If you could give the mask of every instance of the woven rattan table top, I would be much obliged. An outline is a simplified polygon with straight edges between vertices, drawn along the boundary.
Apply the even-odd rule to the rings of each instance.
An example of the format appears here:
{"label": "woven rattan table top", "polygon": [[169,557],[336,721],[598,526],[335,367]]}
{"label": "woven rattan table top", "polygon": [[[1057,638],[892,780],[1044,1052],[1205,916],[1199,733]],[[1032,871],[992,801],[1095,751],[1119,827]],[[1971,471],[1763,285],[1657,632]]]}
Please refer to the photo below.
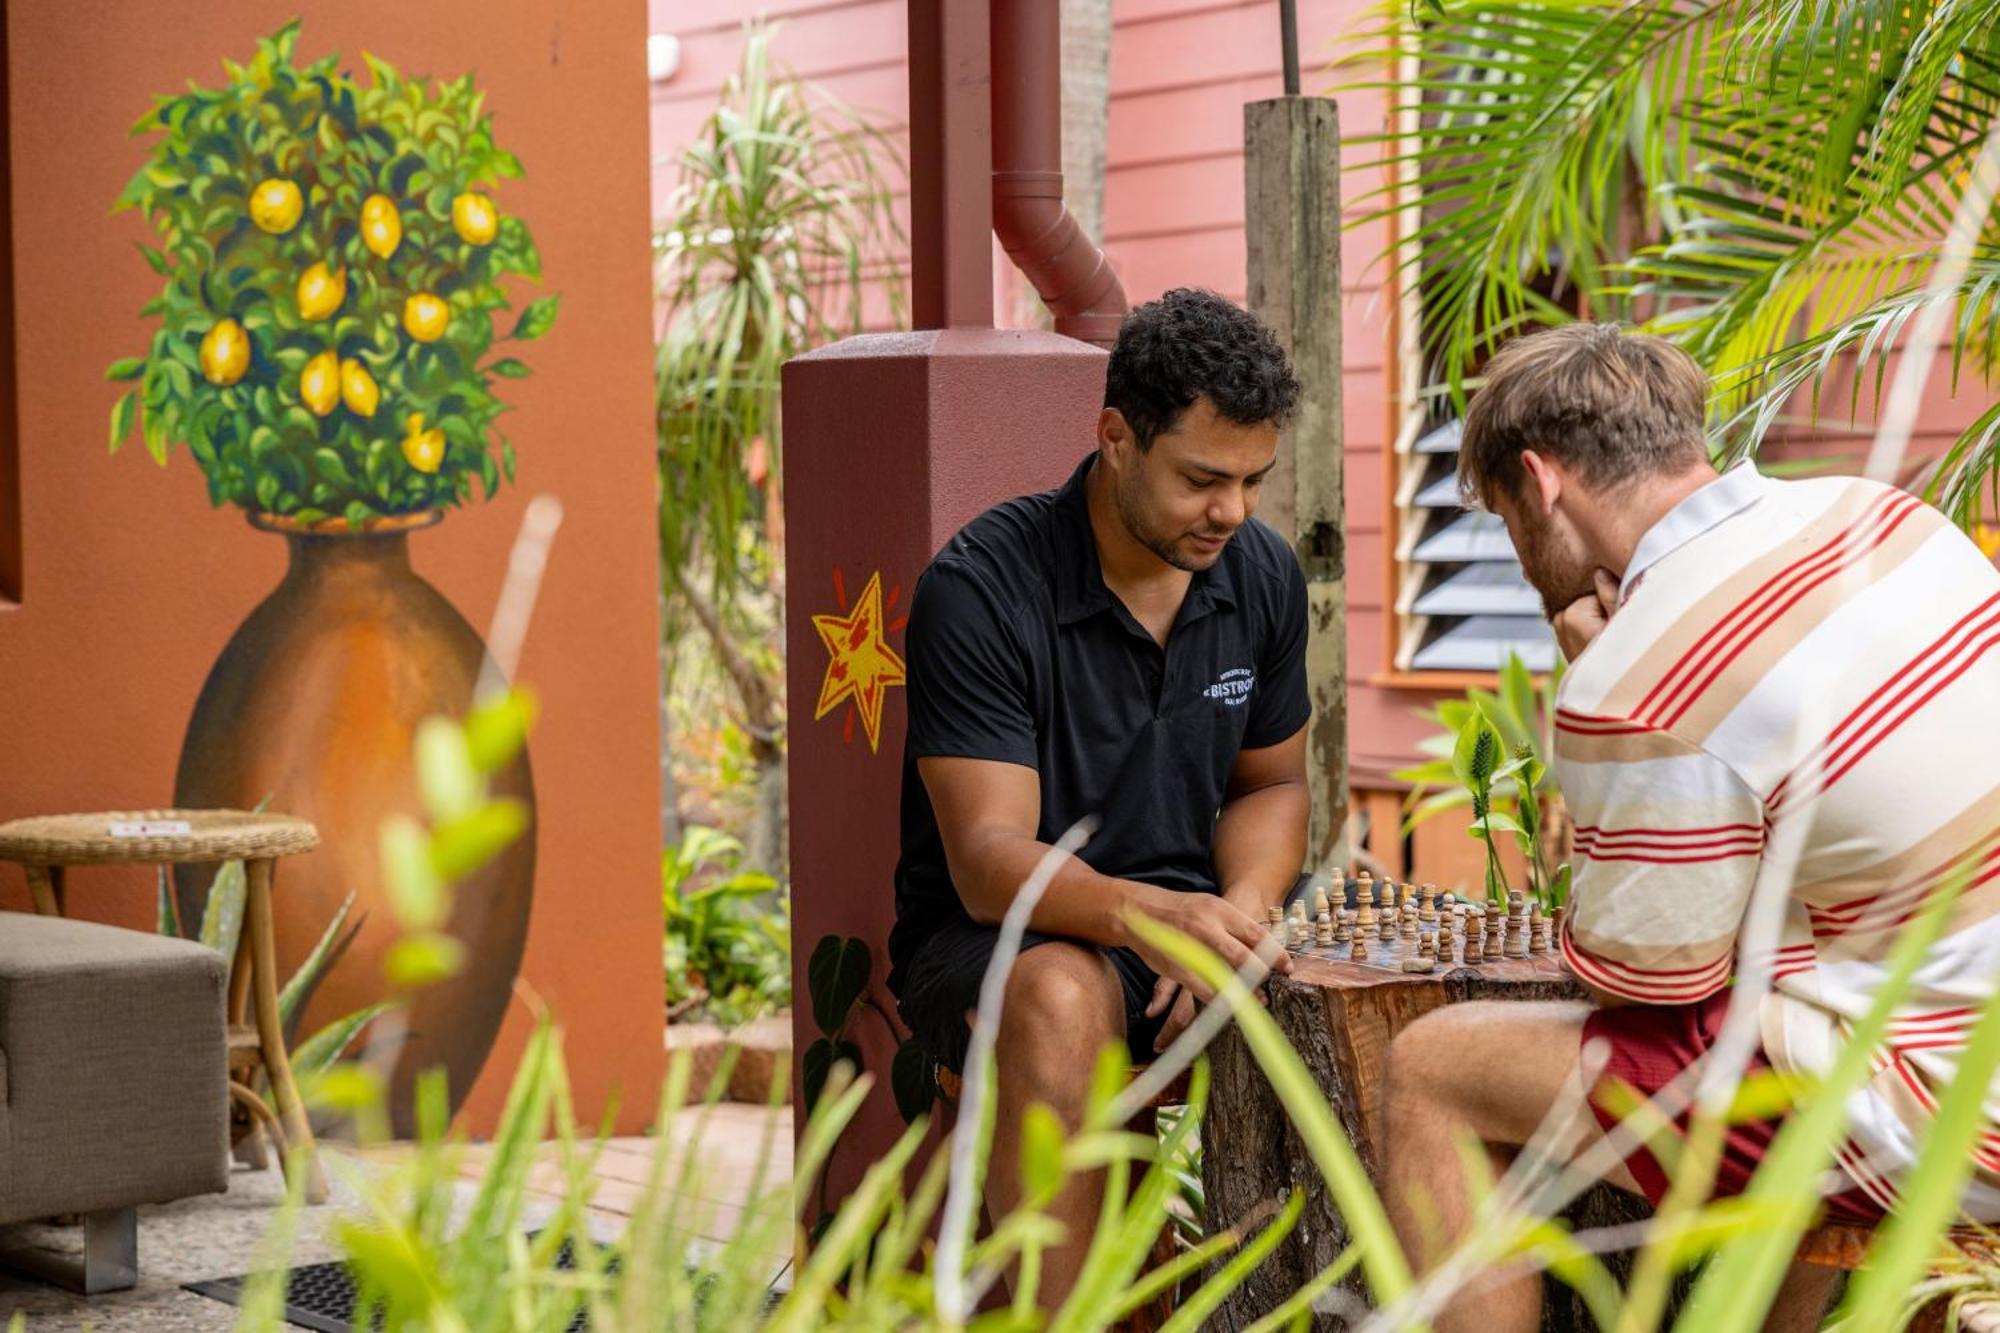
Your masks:
{"label": "woven rattan table top", "polygon": [[[43,866],[142,863],[205,863],[262,859],[310,851],[319,844],[318,832],[311,822],[282,814],[224,810],[164,810],[105,812],[30,817],[0,824],[0,861]],[[188,832],[151,830],[125,835],[113,833],[116,825],[158,825],[187,823]]]}

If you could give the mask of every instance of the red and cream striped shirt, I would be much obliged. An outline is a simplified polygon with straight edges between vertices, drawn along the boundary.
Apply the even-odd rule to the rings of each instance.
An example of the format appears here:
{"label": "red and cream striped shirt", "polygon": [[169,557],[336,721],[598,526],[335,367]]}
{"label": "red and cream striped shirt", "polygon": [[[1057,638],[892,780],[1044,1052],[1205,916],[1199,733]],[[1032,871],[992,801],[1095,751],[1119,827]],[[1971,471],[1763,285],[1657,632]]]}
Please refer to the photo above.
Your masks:
{"label": "red and cream striped shirt", "polygon": [[[1557,705],[1555,767],[1577,828],[1573,902],[1562,947],[1571,968],[1594,987],[1645,1004],[1691,1003],[1727,985],[1737,965],[1739,928],[1760,875],[1785,878],[1786,920],[1760,1022],[1767,1057],[1781,1070],[1824,1074],[1883,979],[1896,934],[1941,886],[1963,876],[1963,895],[1895,1018],[1872,1080],[1853,1100],[1844,1169],[1888,1208],[1898,1176],[1910,1166],[1979,1007],[2000,982],[2000,651],[2000,572],[1944,517],[1905,492],[1855,478],[1773,481],[1743,463],[1688,497],[1645,534],[1626,573],[1616,614],[1566,675]],[[2000,1100],[1989,1090],[1988,1129],[1965,1205],[1974,1216],[2000,1220]],[[1766,854],[1779,834],[1803,851],[1791,869]]]}

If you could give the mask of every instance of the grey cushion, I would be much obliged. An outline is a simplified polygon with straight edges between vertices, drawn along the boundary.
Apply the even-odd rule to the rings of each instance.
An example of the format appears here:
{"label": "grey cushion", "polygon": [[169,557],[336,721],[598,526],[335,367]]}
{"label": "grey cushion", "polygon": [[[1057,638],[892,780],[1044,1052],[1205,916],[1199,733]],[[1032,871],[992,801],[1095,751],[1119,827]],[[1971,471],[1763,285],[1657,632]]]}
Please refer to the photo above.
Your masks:
{"label": "grey cushion", "polygon": [[223,1190],[227,1186],[228,1128],[224,959],[203,945],[82,921],[0,912],[0,1216],[0,1223],[60,1213],[85,1213]]}

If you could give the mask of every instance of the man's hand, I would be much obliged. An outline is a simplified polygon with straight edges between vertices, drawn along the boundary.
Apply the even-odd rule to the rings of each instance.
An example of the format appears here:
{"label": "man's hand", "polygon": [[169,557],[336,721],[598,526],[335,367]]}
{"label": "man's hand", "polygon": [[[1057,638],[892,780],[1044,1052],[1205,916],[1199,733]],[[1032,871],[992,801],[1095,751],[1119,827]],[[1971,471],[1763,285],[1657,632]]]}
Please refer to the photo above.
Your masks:
{"label": "man's hand", "polygon": [[1594,590],[1561,609],[1551,623],[1559,646],[1567,660],[1574,662],[1605,627],[1617,608],[1620,589],[1619,581],[1607,571],[1601,568],[1594,571]]}
{"label": "man's hand", "polygon": [[[1205,893],[1151,889],[1135,905],[1149,917],[1193,939],[1220,957],[1233,970],[1240,970],[1253,955],[1261,953],[1275,970],[1288,973],[1292,967],[1290,955],[1272,941],[1268,927],[1223,898]],[[1164,981],[1178,984],[1204,1003],[1214,998],[1213,988],[1136,936],[1127,942]],[[1160,1005],[1164,987],[1157,987],[1150,1011]]]}
{"label": "man's hand", "polygon": [[1167,1018],[1153,1044],[1155,1054],[1163,1052],[1192,1022],[1195,1011],[1193,996],[1185,987],[1165,977],[1160,977],[1156,983],[1153,996],[1145,1012],[1147,1017],[1154,1017],[1171,1007]]}

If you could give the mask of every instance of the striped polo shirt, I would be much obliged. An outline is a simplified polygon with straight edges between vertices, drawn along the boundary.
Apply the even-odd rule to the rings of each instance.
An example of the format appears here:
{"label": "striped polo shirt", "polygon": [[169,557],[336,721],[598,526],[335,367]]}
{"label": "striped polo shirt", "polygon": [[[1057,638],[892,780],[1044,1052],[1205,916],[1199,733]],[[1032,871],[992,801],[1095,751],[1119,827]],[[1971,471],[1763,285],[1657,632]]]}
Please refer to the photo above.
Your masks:
{"label": "striped polo shirt", "polygon": [[[1979,1008],[2000,981],[2000,651],[2000,572],[1944,516],[1903,491],[1857,478],[1773,481],[1743,463],[1691,494],[1644,535],[1622,582],[1621,605],[1563,680],[1557,705],[1555,768],[1576,825],[1574,886],[1562,950],[1575,973],[1599,989],[1648,1005],[1693,1003],[1726,985],[1736,967],[1738,930],[1760,875],[1783,879],[1787,916],[1760,1025],[1766,1055],[1779,1070],[1824,1075],[1884,978],[1897,932],[1939,887],[1964,876],[1964,892],[1894,1019],[1871,1081],[1853,1097],[1843,1169],[1886,1208],[1917,1151]],[[2000,1216],[2000,1096],[1988,1089],[1988,1123],[1964,1207],[1983,1220]],[[1803,849],[1790,869],[1766,853],[1771,843]]]}

